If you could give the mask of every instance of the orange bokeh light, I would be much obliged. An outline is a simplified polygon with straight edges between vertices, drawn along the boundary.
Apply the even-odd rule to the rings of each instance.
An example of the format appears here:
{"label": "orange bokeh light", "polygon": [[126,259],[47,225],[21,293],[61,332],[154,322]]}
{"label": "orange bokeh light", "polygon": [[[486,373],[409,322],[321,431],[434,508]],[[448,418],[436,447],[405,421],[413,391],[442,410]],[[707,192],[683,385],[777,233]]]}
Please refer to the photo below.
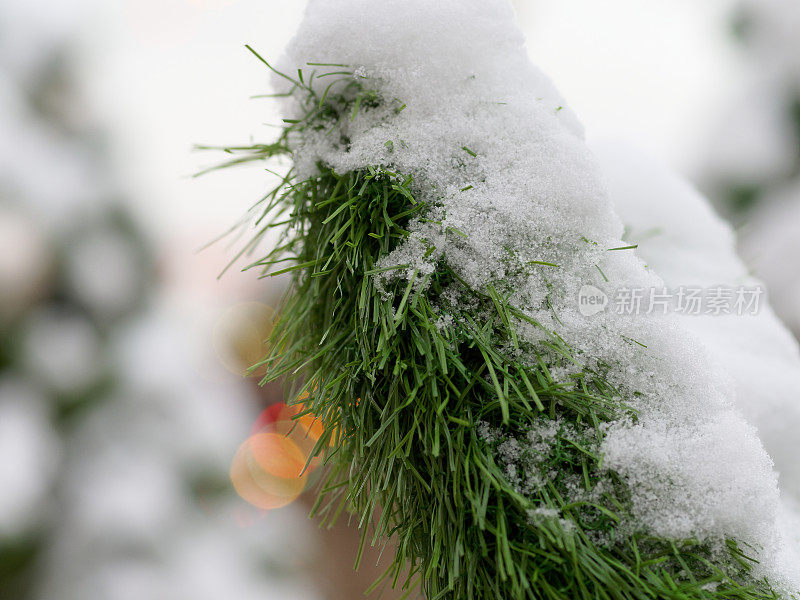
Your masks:
{"label": "orange bokeh light", "polygon": [[230,471],[231,480],[236,491],[244,500],[261,509],[271,510],[285,506],[294,501],[305,489],[308,476],[308,472],[301,474],[307,458],[298,446],[290,439],[278,433],[265,432],[253,435],[241,445],[233,459]]}
{"label": "orange bokeh light", "polygon": [[[270,406],[261,413],[255,422],[249,438],[239,449],[231,465],[230,476],[235,489],[244,500],[259,508],[270,510],[284,506],[295,500],[304,490],[312,473],[322,462],[323,456],[312,456],[316,445],[325,432],[325,428],[321,420],[309,413],[300,415],[307,408],[303,403],[290,405],[281,402]],[[330,441],[332,446],[336,437],[335,429]],[[306,399],[309,394],[303,394],[298,400]]]}

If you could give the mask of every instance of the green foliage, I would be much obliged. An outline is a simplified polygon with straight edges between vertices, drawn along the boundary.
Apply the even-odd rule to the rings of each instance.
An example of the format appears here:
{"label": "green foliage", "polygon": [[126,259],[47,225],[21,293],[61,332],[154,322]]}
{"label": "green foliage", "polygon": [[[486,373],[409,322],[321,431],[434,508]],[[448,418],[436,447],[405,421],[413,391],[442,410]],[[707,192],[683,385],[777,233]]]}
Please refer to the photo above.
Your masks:
{"label": "green foliage", "polygon": [[[412,175],[392,172],[385,164],[340,174],[320,163],[318,173],[300,181],[290,175],[261,202],[256,240],[242,251],[250,251],[272,226],[283,231],[275,249],[250,265],[266,274],[292,273],[292,283],[270,340],[271,352],[261,364],[270,369],[264,381],[287,380],[292,399],[308,391],[301,414],[313,414],[323,422],[325,431],[315,451],[326,456],[327,472],[313,513],[332,524],[345,510],[354,514],[363,531],[362,544],[384,544],[392,537],[399,550],[383,578],[412,590],[418,583],[429,599],[599,599],[670,598],[749,599],[777,597],[766,582],[755,582],[749,574],[750,561],[732,540],[722,556],[698,541],[654,539],[630,526],[630,502],[623,481],[604,468],[598,450],[605,422],[622,417],[636,419],[601,373],[578,369],[569,385],[555,381],[552,369],[576,363],[568,344],[509,304],[502,280],[483,290],[470,289],[443,260],[431,275],[422,275],[406,264],[379,268],[380,261],[408,236],[408,220],[425,214],[429,206],[415,195]],[[299,74],[293,92],[310,113],[301,121],[291,121],[276,144],[244,148],[236,163],[291,154],[290,135],[300,127],[328,128],[381,97],[364,92],[350,79],[343,92],[314,98]],[[545,456],[522,455],[519,461],[532,467],[513,481],[498,454],[498,445],[549,422],[558,424],[552,448]],[[542,342],[526,347],[516,334],[521,325],[539,328]],[[574,500],[576,480],[592,500]],[[540,479],[544,484],[526,487],[526,479]]]}

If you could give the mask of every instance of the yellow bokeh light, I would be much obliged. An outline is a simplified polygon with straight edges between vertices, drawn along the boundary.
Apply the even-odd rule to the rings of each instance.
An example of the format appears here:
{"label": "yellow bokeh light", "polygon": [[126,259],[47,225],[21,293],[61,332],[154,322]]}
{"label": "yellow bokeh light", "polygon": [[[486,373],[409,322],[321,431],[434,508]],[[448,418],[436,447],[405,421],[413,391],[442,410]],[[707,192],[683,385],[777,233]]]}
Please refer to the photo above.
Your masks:
{"label": "yellow bokeh light", "polygon": [[[268,347],[266,342],[272,331],[275,313],[273,308],[266,304],[258,302],[243,302],[235,305],[226,310],[216,324],[213,335],[214,347],[217,356],[226,369],[239,376],[245,375],[250,367],[260,362],[267,355]],[[267,368],[262,366],[254,370],[252,376],[262,377],[265,373]]]}

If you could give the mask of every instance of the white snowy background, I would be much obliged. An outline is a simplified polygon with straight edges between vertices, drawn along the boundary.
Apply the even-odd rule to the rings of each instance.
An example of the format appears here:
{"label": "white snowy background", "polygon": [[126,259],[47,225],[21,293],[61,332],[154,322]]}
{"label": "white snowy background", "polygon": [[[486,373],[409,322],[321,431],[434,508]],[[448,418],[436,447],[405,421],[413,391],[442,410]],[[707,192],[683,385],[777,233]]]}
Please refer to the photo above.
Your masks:
{"label": "white snowy background", "polygon": [[[250,42],[265,57],[278,57],[300,20],[302,0],[7,0],[0,5],[0,180],[14,182],[14,195],[0,185],[0,247],[0,313],[14,319],[46,276],[52,239],[103,212],[110,187],[143,230],[155,263],[155,282],[142,311],[112,328],[103,352],[83,323],[46,311],[34,317],[25,341],[28,365],[23,375],[0,375],[0,546],[46,525],[49,547],[37,564],[37,598],[200,598],[324,598],[329,591],[314,588],[308,562],[320,542],[297,504],[253,518],[231,493],[204,505],[182,484],[191,472],[225,473],[238,445],[245,439],[261,405],[253,384],[231,373],[214,337],[245,302],[272,301],[275,292],[249,275],[231,274],[215,279],[227,260],[224,245],[198,254],[197,249],[232,225],[270,181],[259,169],[225,172],[193,180],[190,175],[219,157],[190,151],[193,143],[228,144],[268,138],[280,116],[268,100],[247,98],[267,92],[268,73],[242,46]],[[767,36],[774,45],[751,52],[736,43],[731,33],[736,0],[673,0],[644,3],[633,0],[514,0],[533,62],[549,75],[585,125],[589,139],[613,136],[630,142],[701,183],[709,169],[737,171],[759,165],[761,177],[775,177],[788,149],[775,139],[774,116],[736,113],[736,98],[753,98],[768,107],[786,78],[800,78],[800,68],[791,63],[765,81],[760,68],[775,56],[798,57],[797,36]],[[769,285],[777,313],[800,332],[800,187],[788,180],[769,192],[777,199],[758,209],[744,230],[745,257]],[[55,53],[67,63],[77,99],[70,119],[103,134],[105,162],[100,170],[46,129],[26,107],[24,87]],[[49,387],[77,381],[110,364],[121,375],[115,398],[65,433],[52,424],[46,399]],[[102,237],[68,257],[75,280],[101,307],[124,301],[114,295],[137,275]],[[793,2],[768,2],[776,23]],[[739,131],[734,144],[722,132]]]}

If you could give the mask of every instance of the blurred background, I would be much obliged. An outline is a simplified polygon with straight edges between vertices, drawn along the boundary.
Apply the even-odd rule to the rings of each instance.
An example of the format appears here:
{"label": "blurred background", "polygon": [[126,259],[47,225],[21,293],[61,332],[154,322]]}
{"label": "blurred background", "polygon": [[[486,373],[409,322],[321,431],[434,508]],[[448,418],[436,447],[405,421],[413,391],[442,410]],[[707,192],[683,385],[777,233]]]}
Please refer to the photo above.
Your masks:
{"label": "blurred background", "polygon": [[[268,92],[268,73],[242,46],[249,42],[265,57],[277,57],[300,20],[303,0],[6,0],[0,3],[0,599],[357,599],[381,571],[378,549],[368,555],[358,576],[352,570],[360,539],[344,518],[333,530],[320,530],[306,516],[313,501],[314,470],[298,481],[280,470],[302,462],[316,435],[314,423],[303,423],[287,443],[282,436],[291,417],[279,388],[260,388],[244,371],[261,357],[284,280],[259,280],[237,265],[218,278],[236,248],[224,242],[199,250],[235,224],[268,187],[272,176],[258,167],[191,177],[221,157],[192,151],[194,143],[221,145],[270,140],[280,116],[269,100],[250,98]],[[741,252],[756,274],[766,280],[774,308],[797,335],[800,331],[800,4],[795,0],[673,0],[645,3],[634,0],[516,0],[516,6],[533,61],[549,74],[586,125],[588,136],[625,138],[692,179],[739,231]],[[282,457],[277,468],[264,455]]]}

